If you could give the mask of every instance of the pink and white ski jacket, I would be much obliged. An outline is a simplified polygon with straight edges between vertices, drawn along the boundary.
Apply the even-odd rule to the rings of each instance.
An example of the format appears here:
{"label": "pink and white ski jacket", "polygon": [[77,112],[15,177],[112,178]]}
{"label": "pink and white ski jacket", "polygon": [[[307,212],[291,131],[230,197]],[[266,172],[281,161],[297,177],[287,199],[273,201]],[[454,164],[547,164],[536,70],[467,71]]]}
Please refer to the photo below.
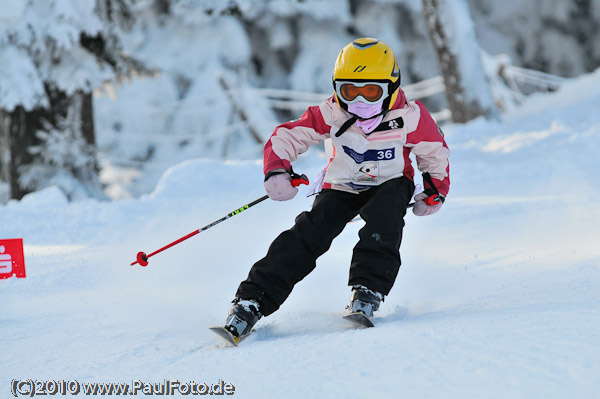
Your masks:
{"label": "pink and white ski jacket", "polygon": [[[331,137],[333,148],[333,155],[326,169],[322,188],[329,188],[347,191],[359,191],[397,177],[405,176],[414,181],[414,170],[409,154],[414,154],[419,170],[430,174],[439,193],[446,197],[449,190],[449,149],[445,142],[443,134],[422,103],[418,101],[406,102],[402,90],[395,104],[375,130],[367,135],[355,124],[337,138],[335,134],[351,115],[336,104],[333,95],[318,106],[311,106],[299,119],[277,126],[264,148],[264,174],[276,168],[290,169],[292,162],[312,145]],[[424,180],[425,189],[429,188],[429,184]]]}

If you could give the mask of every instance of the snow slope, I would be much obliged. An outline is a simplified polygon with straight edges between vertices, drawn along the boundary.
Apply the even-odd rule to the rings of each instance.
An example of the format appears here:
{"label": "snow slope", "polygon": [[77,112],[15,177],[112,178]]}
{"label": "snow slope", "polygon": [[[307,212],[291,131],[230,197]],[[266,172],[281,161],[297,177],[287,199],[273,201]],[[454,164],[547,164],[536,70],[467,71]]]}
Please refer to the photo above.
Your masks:
{"label": "snow slope", "polygon": [[[396,285],[376,318],[377,328],[356,331],[340,318],[350,295],[346,284],[349,259],[361,222],[350,224],[319,261],[316,271],[299,284],[280,311],[258,323],[256,333],[237,348],[228,348],[206,328],[223,322],[237,285],[279,232],[291,226],[296,213],[309,208],[312,200],[300,197],[285,203],[265,202],[153,258],[147,268],[129,266],[138,251],[152,251],[263,195],[261,161],[233,163],[204,160],[185,161],[167,171],[152,194],[135,200],[67,202],[58,190],[48,189],[0,207],[1,237],[24,239],[28,278],[0,280],[0,397],[9,397],[12,379],[77,380],[81,382],[160,382],[167,379],[211,384],[223,380],[236,386],[234,397],[243,398],[542,398],[593,398],[600,392],[600,247],[600,212],[597,205],[600,142],[600,72],[575,79],[554,95],[537,96],[501,122],[477,121],[444,129],[451,149],[452,191],[441,213],[421,219],[409,213],[402,247],[403,263]],[[318,151],[309,151],[294,166],[313,178],[325,162]]]}

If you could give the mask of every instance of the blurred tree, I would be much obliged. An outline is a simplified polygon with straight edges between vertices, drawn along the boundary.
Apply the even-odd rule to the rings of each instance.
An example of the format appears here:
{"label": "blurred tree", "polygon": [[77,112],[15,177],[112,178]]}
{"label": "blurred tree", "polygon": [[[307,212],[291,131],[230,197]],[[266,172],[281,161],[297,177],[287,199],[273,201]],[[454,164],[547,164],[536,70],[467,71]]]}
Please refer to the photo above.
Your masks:
{"label": "blurred tree", "polygon": [[440,68],[446,88],[446,97],[453,121],[463,123],[482,115],[489,117],[497,115],[498,111],[484,70],[481,58],[481,50],[476,37],[473,23],[466,0],[422,0],[423,10],[431,39],[436,50]]}
{"label": "blurred tree", "polygon": [[117,80],[147,71],[140,63],[124,55],[119,36],[131,26],[134,17],[129,0],[98,0],[94,3],[74,0],[59,0],[51,2],[41,0],[17,1],[7,1],[0,12],[0,63],[3,67],[0,73],[0,179],[9,182],[11,198],[19,199],[27,193],[52,185],[58,185],[70,199],[90,196],[103,197],[98,175],[92,101],[92,90],[104,82]]}

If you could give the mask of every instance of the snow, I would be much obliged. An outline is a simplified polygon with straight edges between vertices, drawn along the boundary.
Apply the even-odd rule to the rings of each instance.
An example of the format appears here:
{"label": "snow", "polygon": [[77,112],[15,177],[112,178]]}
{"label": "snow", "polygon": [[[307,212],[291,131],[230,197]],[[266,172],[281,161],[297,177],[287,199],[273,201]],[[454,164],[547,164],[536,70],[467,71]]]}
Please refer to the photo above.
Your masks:
{"label": "snow", "polygon": [[[184,160],[201,156],[213,158],[228,157],[255,159],[262,153],[262,145],[256,145],[249,137],[248,129],[232,111],[232,104],[219,81],[221,77],[226,81],[238,102],[243,103],[253,128],[266,136],[272,129],[275,118],[271,109],[255,96],[246,101],[244,90],[248,85],[243,76],[252,55],[251,47],[241,22],[232,17],[223,16],[218,19],[209,19],[199,5],[184,2],[175,7],[180,19],[173,18],[162,21],[157,18],[142,19],[141,28],[132,30],[124,40],[139,59],[159,72],[155,79],[139,79],[109,88],[115,93],[116,101],[107,96],[95,99],[95,124],[98,134],[97,142],[103,162],[102,181],[108,185],[107,192],[113,198],[126,198],[151,192],[161,174],[177,159]],[[114,179],[115,175],[122,175],[124,179]],[[135,178],[135,185],[127,184]]]}
{"label": "snow", "polygon": [[20,104],[27,110],[46,105],[48,101],[42,82],[50,82],[70,94],[79,89],[84,88],[90,90],[104,80],[114,78],[114,73],[99,66],[96,58],[79,47],[80,33],[84,32],[92,37],[102,29],[102,23],[93,10],[95,6],[94,2],[80,2],[69,0],[58,0],[50,2],[35,0],[29,1],[26,6],[15,1],[3,0],[0,10],[0,63],[4,67],[0,76],[0,107],[10,111]]}
{"label": "snow", "polygon": [[[297,213],[310,208],[311,200],[301,196],[284,203],[266,201],[150,259],[146,268],[128,266],[139,250],[149,253],[263,195],[261,160],[226,162],[207,159],[188,160],[168,169],[150,195],[110,202],[91,200],[68,202],[58,189],[49,188],[0,207],[2,238],[24,238],[27,278],[0,280],[1,396],[9,397],[11,379],[77,380],[81,382],[162,382],[165,378],[213,384],[221,379],[235,386],[235,398],[458,398],[594,398],[600,388],[600,305],[599,190],[597,173],[600,148],[600,71],[570,81],[556,94],[536,95],[501,121],[476,120],[468,124],[443,127],[451,152],[452,188],[440,213],[420,219],[408,213],[402,247],[403,264],[394,288],[375,317],[375,329],[354,329],[341,318],[350,293],[346,285],[349,259],[362,222],[350,223],[311,275],[301,282],[278,312],[258,322],[255,333],[237,348],[229,348],[206,328],[223,322],[237,286],[279,232],[291,226]],[[295,170],[313,178],[327,162],[319,150],[311,150],[295,163]]]}
{"label": "snow", "polygon": [[5,66],[3,72],[2,80],[0,83],[0,98],[2,98],[2,106],[8,109],[13,109],[21,103],[25,109],[29,109],[39,104],[44,105],[48,104],[42,81],[33,63],[24,51],[14,46],[1,43],[3,48],[0,54],[0,64]]}
{"label": "snow", "polygon": [[[507,53],[517,64],[535,69],[543,68],[547,72],[562,76],[575,76],[585,72],[589,61],[584,59],[591,55],[596,58],[599,53],[600,45],[597,40],[592,40],[593,33],[586,31],[586,19],[598,20],[600,14],[600,2],[592,1],[587,4],[557,0],[535,1],[524,2],[519,0],[478,0],[469,2],[474,22],[477,26],[477,33],[481,46],[492,54]],[[584,47],[580,47],[580,43],[585,43]],[[573,32],[565,35],[567,31]]]}

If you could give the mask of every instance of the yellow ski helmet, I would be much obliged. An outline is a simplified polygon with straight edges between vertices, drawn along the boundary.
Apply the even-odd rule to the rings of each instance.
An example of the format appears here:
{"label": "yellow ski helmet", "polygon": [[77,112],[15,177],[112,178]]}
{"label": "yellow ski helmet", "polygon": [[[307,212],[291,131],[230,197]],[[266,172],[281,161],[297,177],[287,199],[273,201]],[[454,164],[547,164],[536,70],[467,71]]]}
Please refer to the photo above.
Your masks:
{"label": "yellow ski helmet", "polygon": [[387,87],[386,97],[383,103],[382,110],[387,111],[394,105],[398,96],[401,78],[399,68],[392,50],[388,45],[375,38],[359,38],[345,46],[338,55],[333,72],[333,76],[334,94],[336,101],[343,109],[347,110],[347,106],[343,98],[339,98],[337,91],[336,82],[344,81],[355,82],[376,82],[385,83]]}

